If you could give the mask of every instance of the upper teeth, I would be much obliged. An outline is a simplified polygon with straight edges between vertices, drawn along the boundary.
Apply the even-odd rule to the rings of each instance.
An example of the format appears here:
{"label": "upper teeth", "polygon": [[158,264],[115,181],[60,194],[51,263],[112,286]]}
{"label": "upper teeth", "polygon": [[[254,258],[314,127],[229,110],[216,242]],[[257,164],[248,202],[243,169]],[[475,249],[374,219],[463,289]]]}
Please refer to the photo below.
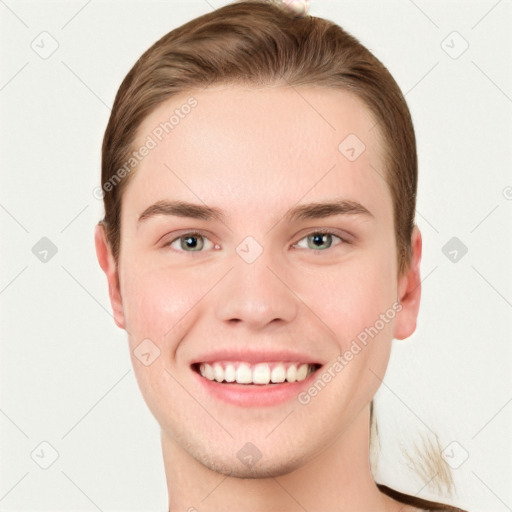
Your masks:
{"label": "upper teeth", "polygon": [[253,365],[243,362],[216,362],[211,364],[207,363],[201,363],[199,367],[200,374],[210,380],[220,382],[236,382],[240,384],[268,384],[269,382],[276,383],[302,381],[311,373],[315,370],[315,366],[310,364],[290,363],[260,363]]}

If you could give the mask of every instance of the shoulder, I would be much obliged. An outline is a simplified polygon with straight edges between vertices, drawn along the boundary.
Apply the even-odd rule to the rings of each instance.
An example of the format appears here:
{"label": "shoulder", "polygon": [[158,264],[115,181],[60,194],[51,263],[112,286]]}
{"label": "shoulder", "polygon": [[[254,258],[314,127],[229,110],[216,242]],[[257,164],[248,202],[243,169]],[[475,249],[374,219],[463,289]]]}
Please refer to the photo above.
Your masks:
{"label": "shoulder", "polygon": [[462,509],[449,505],[430,501],[404,494],[382,484],[377,484],[377,486],[381,492],[401,503],[415,507],[418,511],[425,512],[440,512],[444,511],[449,512],[467,512]]}

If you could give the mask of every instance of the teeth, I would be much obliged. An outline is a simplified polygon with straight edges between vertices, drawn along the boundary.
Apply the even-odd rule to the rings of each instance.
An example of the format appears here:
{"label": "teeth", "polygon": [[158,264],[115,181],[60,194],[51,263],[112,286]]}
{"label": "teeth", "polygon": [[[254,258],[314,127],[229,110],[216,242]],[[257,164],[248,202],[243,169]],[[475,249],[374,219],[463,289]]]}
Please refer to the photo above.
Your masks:
{"label": "teeth", "polygon": [[229,383],[235,381],[236,379],[236,371],[234,365],[230,364],[228,364],[225,369],[224,372],[224,380]]}
{"label": "teeth", "polygon": [[281,383],[285,381],[286,379],[286,370],[283,364],[279,364],[274,367],[271,373],[271,382],[276,383]]}
{"label": "teeth", "polygon": [[289,382],[295,382],[297,379],[297,367],[292,365],[289,367],[288,368],[286,374],[286,380]]}
{"label": "teeth", "polygon": [[205,373],[205,377],[209,379],[210,380],[214,380],[214,374],[212,366],[208,365],[205,365],[204,369]]}
{"label": "teeth", "polygon": [[252,374],[252,381],[256,384],[268,384],[270,381],[270,369],[268,363],[261,363],[256,365],[255,364]]}
{"label": "teeth", "polygon": [[236,371],[236,377],[235,379],[237,383],[244,384],[248,384],[252,382],[252,380],[251,367],[247,364],[243,363],[238,366],[238,367]]}
{"label": "teeth", "polygon": [[202,376],[212,381],[245,384],[256,384],[265,385],[271,383],[277,383],[302,381],[315,370],[314,365],[294,363],[260,363],[253,365],[244,362],[234,363],[224,363],[216,362],[212,364],[202,363],[199,367],[199,371]]}
{"label": "teeth", "polygon": [[224,379],[224,371],[222,367],[219,363],[215,363],[213,366],[213,371],[214,379],[218,382],[222,382]]}
{"label": "teeth", "polygon": [[296,375],[296,379],[297,381],[301,381],[305,379],[307,377],[308,373],[309,365],[305,364],[302,364],[297,370]]}

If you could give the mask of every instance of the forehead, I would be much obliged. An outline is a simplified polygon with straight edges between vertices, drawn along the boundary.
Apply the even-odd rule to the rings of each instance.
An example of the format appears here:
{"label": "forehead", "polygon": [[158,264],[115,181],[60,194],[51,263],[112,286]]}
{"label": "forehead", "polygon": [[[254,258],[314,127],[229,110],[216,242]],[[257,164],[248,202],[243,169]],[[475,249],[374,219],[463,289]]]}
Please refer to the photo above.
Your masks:
{"label": "forehead", "polygon": [[134,150],[147,145],[150,149],[138,165],[125,192],[122,204],[128,203],[131,214],[139,213],[152,202],[162,199],[200,200],[210,205],[229,203],[235,214],[237,209],[245,214],[265,204],[267,208],[277,209],[285,203],[295,203],[303,197],[310,200],[328,198],[334,194],[371,203],[383,200],[383,192],[388,193],[385,182],[379,133],[370,111],[358,97],[346,91],[316,87],[280,87],[248,88],[226,85],[179,94],[163,103],[145,119],[139,128]]}

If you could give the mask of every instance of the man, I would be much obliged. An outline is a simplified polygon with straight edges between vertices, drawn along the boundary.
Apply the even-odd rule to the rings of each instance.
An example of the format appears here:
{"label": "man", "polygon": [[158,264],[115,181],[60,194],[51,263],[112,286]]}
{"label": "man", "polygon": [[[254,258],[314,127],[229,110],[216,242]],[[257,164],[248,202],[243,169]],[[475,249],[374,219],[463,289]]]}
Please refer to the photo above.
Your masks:
{"label": "man", "polygon": [[[119,89],[104,140],[102,186],[105,192],[106,218],[96,227],[96,247],[99,263],[106,274],[115,322],[128,332],[133,365],[143,397],[161,428],[170,510],[206,510],[280,511],[309,510],[407,511],[442,506],[412,498],[375,483],[369,466],[369,430],[371,401],[385,374],[393,338],[402,339],[414,333],[420,300],[421,234],[413,222],[416,180],[414,135],[403,97],[385,69],[364,47],[340,29],[327,38],[328,21],[308,18],[294,20],[266,2],[239,2],[192,21],[161,39],[140,58]],[[347,72],[340,86],[328,86],[327,73],[339,81],[336,65],[328,65],[328,52],[344,66],[348,49],[354,50],[352,66],[360,71],[358,94],[351,90],[353,75]],[[398,109],[388,119],[383,113],[390,104]],[[380,78],[372,86],[369,72]]]}

